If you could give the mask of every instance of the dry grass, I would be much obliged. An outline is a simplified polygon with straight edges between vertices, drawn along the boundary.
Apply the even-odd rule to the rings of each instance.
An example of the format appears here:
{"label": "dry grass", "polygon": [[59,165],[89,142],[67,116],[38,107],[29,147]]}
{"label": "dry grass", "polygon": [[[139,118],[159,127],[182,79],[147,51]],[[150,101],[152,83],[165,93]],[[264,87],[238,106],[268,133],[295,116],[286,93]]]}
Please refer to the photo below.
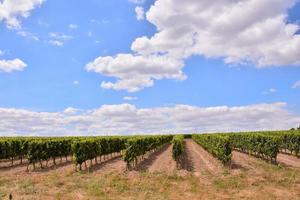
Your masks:
{"label": "dry grass", "polygon": [[296,169],[289,169],[275,166],[262,162],[258,162],[257,166],[257,170],[241,170],[237,173],[232,173],[225,169],[223,175],[217,177],[210,174],[201,174],[196,176],[188,172],[183,173],[179,172],[170,174],[164,173],[134,172],[123,173],[117,172],[73,172],[70,166],[66,166],[64,170],[56,171],[57,170],[35,174],[34,173],[28,174],[25,172],[16,176],[8,176],[10,173],[1,173],[0,178],[0,199],[8,199],[8,195],[11,193],[15,199],[79,199],[163,199],[242,199],[300,199],[300,171]]}
{"label": "dry grass", "polygon": [[79,172],[75,172],[72,163],[54,169],[26,173],[26,166],[20,166],[7,170],[0,170],[0,199],[8,199],[8,195],[12,193],[13,199],[35,200],[36,199],[41,200],[55,199],[70,200],[84,199],[96,200],[100,199],[115,200],[130,199],[134,200],[149,199],[161,200],[166,199],[182,200],[187,199],[192,200],[205,199],[285,199],[290,200],[295,199],[300,199],[300,169],[272,165],[261,160],[236,153],[233,158],[236,162],[235,168],[231,169],[224,167],[221,170],[221,174],[216,175],[207,171],[195,172],[189,172],[184,170],[171,172],[159,172],[151,173],[147,171],[138,171],[126,172],[122,170],[124,162],[118,158],[110,162],[106,162],[100,166],[96,166],[94,170]]}

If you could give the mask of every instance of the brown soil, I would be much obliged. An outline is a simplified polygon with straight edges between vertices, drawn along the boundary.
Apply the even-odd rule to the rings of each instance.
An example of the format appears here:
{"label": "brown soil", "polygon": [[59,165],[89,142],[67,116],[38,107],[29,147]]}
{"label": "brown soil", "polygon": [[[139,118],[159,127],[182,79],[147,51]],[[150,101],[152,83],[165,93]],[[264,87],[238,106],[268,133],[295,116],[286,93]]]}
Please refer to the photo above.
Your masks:
{"label": "brown soil", "polygon": [[93,166],[90,171],[93,172],[97,171],[102,172],[122,172],[126,170],[126,163],[124,162],[122,157],[118,156],[118,157],[113,158],[102,162],[99,164]]}
{"label": "brown soil", "polygon": [[199,145],[192,140],[190,139],[186,139],[185,142],[185,156],[183,164],[183,168],[189,171],[196,172],[207,172],[213,174],[220,174],[224,171],[223,170],[222,164],[218,161],[210,154],[206,151]]}
{"label": "brown soil", "polygon": [[251,156],[244,153],[243,153],[236,151],[232,151],[231,166],[229,167],[233,170],[239,170],[244,169],[248,170],[251,169],[255,169],[257,165],[258,160],[257,159],[257,158]]}
{"label": "brown soil", "polygon": [[159,172],[174,172],[172,171],[176,170],[176,163],[172,158],[172,145],[168,144],[166,145],[165,145],[155,152],[151,154],[136,167],[136,170],[140,171]]}
{"label": "brown soil", "polygon": [[[300,199],[300,169],[291,167],[282,167],[270,164],[260,159],[239,152],[233,151],[232,163],[230,173],[226,173],[227,167],[223,167],[221,163],[214,158],[196,143],[191,140],[186,140],[186,153],[185,160],[193,173],[186,172],[185,176],[177,176],[181,171],[175,170],[175,163],[172,159],[171,154],[171,145],[166,145],[152,154],[138,166],[146,172],[134,171],[126,172],[124,162],[120,156],[105,160],[98,164],[92,166],[90,170],[84,170],[81,172],[75,172],[74,166],[70,161],[61,163],[58,161],[55,170],[49,163],[50,167],[46,169],[38,169],[35,171],[26,172],[26,165],[22,165],[10,168],[0,169],[0,199],[8,199],[8,195],[12,194],[14,199],[34,200],[45,199],[45,200],[60,199],[72,200],[77,199],[127,199],[162,199],[179,200],[190,199],[190,200],[207,199]],[[161,171],[162,173],[149,173],[147,172]],[[173,171],[174,168],[174,173],[164,173]]]}
{"label": "brown soil", "polygon": [[149,168],[148,167],[149,172],[157,172],[155,171],[162,172],[171,172],[175,170],[176,170],[176,163],[172,158],[172,145],[168,145],[166,149],[157,157]]}
{"label": "brown soil", "polygon": [[[56,161],[56,166],[53,165],[52,161],[49,161],[48,166],[49,167],[45,167],[45,162],[43,162],[44,168],[40,169],[39,164],[36,164],[37,169],[33,171],[32,166],[30,166],[30,170],[29,172],[25,171],[27,170],[27,164],[18,165],[14,165],[10,167],[5,167],[0,169],[1,173],[1,174],[19,176],[35,176],[46,175],[54,171],[60,173],[75,173],[75,167],[71,160],[70,156],[67,161],[64,158],[61,163],[60,159]],[[102,157],[102,161],[97,164],[93,163],[92,168],[87,160],[88,164],[88,169],[83,168],[83,172],[99,171],[106,172],[110,172],[114,171],[119,172],[123,171],[126,169],[126,165],[120,156],[115,156],[117,157],[108,158],[108,157],[104,160]]]}
{"label": "brown soil", "polygon": [[300,159],[292,155],[289,155],[280,153],[277,155],[277,159],[278,163],[282,165],[287,167],[291,167],[300,168]]}

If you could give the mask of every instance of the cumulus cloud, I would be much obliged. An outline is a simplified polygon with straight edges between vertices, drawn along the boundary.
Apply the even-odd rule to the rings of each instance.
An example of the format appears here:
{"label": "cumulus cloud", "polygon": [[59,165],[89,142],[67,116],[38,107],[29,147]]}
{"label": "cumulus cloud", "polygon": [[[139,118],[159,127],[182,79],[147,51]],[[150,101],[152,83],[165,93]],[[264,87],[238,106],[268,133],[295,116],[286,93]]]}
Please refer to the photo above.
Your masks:
{"label": "cumulus cloud", "polygon": [[27,64],[23,62],[23,61],[18,58],[11,60],[0,60],[0,72],[4,72],[9,73],[15,71],[20,71],[24,70],[27,66]]}
{"label": "cumulus cloud", "polygon": [[127,54],[119,54],[114,57],[109,56],[105,57],[98,57],[92,62],[86,65],[86,70],[95,72],[107,76],[116,77],[117,81],[115,83],[109,82],[102,82],[101,85],[102,88],[119,90],[124,89],[130,92],[135,92],[147,87],[153,86],[153,79],[159,80],[163,78],[172,79],[183,80],[186,78],[182,71],[183,63],[179,60],[177,60],[171,57],[151,55],[147,56],[143,56]]}
{"label": "cumulus cloud", "polygon": [[69,115],[73,115],[75,114],[80,110],[72,107],[69,107],[67,108],[63,111],[63,113]]}
{"label": "cumulus cloud", "polygon": [[[184,61],[192,56],[203,56],[209,58],[218,58],[223,59],[225,63],[232,64],[253,64],[258,68],[277,66],[300,66],[300,35],[298,34],[299,28],[298,24],[288,22],[287,17],[288,9],[294,5],[297,0],[237,0],[233,1],[225,0],[216,1],[204,0],[200,1],[194,0],[188,0],[184,1],[176,0],[156,0],[146,14],[146,19],[157,28],[157,32],[151,37],[143,36],[135,39],[131,46],[132,53],[120,61],[120,57],[116,56],[109,62],[116,62],[115,59],[120,63],[126,62],[127,66],[136,66],[136,58],[142,59],[151,56],[159,57],[161,60],[166,59],[175,61],[180,63],[177,67],[177,72],[181,72]],[[118,65],[116,65],[109,70],[115,73],[109,75],[120,79],[115,83],[102,84],[105,88],[118,89],[130,89],[127,87],[120,87],[118,82],[132,82],[131,78],[123,77],[119,76],[124,69]],[[143,74],[144,80],[155,80],[150,70],[148,74]],[[162,78],[166,78],[164,72],[169,67],[161,63]],[[145,88],[136,83],[134,88]],[[139,71],[135,71],[135,76],[140,77]],[[144,68],[144,65],[140,64],[138,68]],[[98,72],[106,76],[107,73]],[[143,85],[145,81],[138,81]],[[99,60],[105,57],[98,57]],[[132,57],[130,61],[126,59]]]}
{"label": "cumulus cloud", "polygon": [[144,8],[142,7],[138,6],[135,8],[136,16],[137,20],[143,20],[144,18],[145,13],[144,12]]}
{"label": "cumulus cloud", "polygon": [[292,88],[297,89],[295,88],[300,88],[300,80],[296,81],[292,87]]}
{"label": "cumulus cloud", "polygon": [[146,134],[157,133],[161,134],[170,133],[190,133],[234,131],[265,130],[271,130],[288,129],[299,124],[300,116],[292,113],[288,111],[286,103],[275,103],[271,104],[261,104],[233,107],[224,106],[214,107],[201,107],[186,105],[178,105],[166,107],[148,108],[138,108],[131,104],[109,105],[104,105],[99,108],[80,112],[76,109],[72,108],[68,108],[61,112],[49,113],[51,112],[37,112],[28,110],[8,108],[0,108],[0,135],[55,135],[59,136],[66,135],[80,135],[133,134]]}
{"label": "cumulus cloud", "polygon": [[9,29],[10,28],[17,29],[21,28],[21,19],[23,18],[27,18],[32,10],[40,6],[44,1],[45,0],[2,0],[4,1],[0,1],[0,22],[3,21]]}
{"label": "cumulus cloud", "polygon": [[141,52],[145,54],[161,51],[184,58],[194,55],[201,55],[214,58],[224,58],[226,63],[244,63],[250,62],[260,67],[287,65],[300,65],[300,35],[296,34],[299,29],[298,25],[287,22],[287,10],[294,5],[295,0],[246,0],[240,0],[234,1],[222,0],[217,2],[205,0],[206,1],[199,1],[189,0],[182,2],[178,0],[157,0],[147,13],[147,19],[158,28],[158,32],[151,38],[144,37],[138,38],[132,45],[134,51]]}

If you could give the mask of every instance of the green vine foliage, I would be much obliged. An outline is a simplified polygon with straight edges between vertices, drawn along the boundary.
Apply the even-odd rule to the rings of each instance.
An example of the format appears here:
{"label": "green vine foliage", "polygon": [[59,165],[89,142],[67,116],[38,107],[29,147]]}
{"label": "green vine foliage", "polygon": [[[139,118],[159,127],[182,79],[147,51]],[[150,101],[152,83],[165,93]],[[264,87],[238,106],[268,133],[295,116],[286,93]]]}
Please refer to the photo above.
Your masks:
{"label": "green vine foliage", "polygon": [[9,159],[12,161],[12,165],[15,158],[16,159],[21,159],[21,163],[22,163],[22,159],[26,156],[28,149],[28,139],[22,138],[0,138],[0,159]]}
{"label": "green vine foliage", "polygon": [[224,135],[216,134],[198,134],[196,135],[192,135],[192,139],[197,143],[218,159],[224,164],[227,164],[231,159],[232,153],[231,155],[232,149],[231,142],[229,137]]}
{"label": "green vine foliage", "polygon": [[175,161],[179,161],[179,160],[182,156],[184,152],[184,136],[182,135],[177,135],[173,137],[172,142],[172,156]]}
{"label": "green vine foliage", "polygon": [[70,138],[62,138],[56,139],[58,138],[54,138],[48,139],[50,138],[46,139],[33,139],[29,141],[28,140],[27,149],[27,158],[29,162],[29,164],[34,164],[38,162],[40,163],[42,168],[42,161],[46,161],[48,162],[51,158],[53,161],[54,165],[56,165],[55,159],[58,157],[62,158],[72,154],[71,149],[72,139]]}
{"label": "green vine foliage", "polygon": [[73,153],[73,160],[75,164],[80,166],[80,170],[81,169],[81,165],[88,160],[91,160],[96,158],[99,156],[105,155],[113,153],[120,152],[124,149],[125,149],[125,144],[127,140],[127,137],[93,137],[89,138],[85,138],[73,141],[71,148],[71,149]]}
{"label": "green vine foliage", "polygon": [[230,137],[233,147],[238,150],[249,154],[257,156],[276,163],[277,154],[279,153],[280,145],[280,138],[275,136],[265,134],[257,133],[233,133],[235,134],[230,134]]}
{"label": "green vine foliage", "polygon": [[124,153],[123,160],[127,163],[127,167],[130,168],[132,162],[138,163],[137,162],[137,158],[145,154],[151,150],[157,149],[159,147],[171,141],[173,137],[174,136],[168,135],[163,135],[159,136],[138,136],[128,139],[126,145],[126,149]]}
{"label": "green vine foliage", "polygon": [[275,136],[273,137],[278,137],[280,149],[280,151],[298,156],[300,156],[300,131],[295,130],[293,131],[286,131],[268,132],[263,132],[260,134]]}
{"label": "green vine foliage", "polygon": [[[105,137],[0,137],[0,160],[10,160],[13,166],[15,160],[22,159],[26,158],[29,164],[41,163],[43,161],[53,160],[53,163],[56,164],[56,159],[73,155],[73,160],[76,165],[80,165],[86,161],[96,158],[97,156],[106,155],[124,150],[123,159],[128,164],[136,162],[138,157],[143,155],[148,152],[156,149],[162,145],[171,141],[173,145],[173,151],[172,155],[175,160],[183,153],[183,141],[182,136],[176,136],[166,135],[159,136]],[[231,151],[234,149],[275,162],[278,153],[283,152],[299,156],[300,152],[300,131],[295,130],[291,131],[280,131],[258,132],[231,133],[227,134],[203,134],[193,135],[192,138],[209,152],[224,163],[230,162],[231,156]],[[184,137],[189,138],[191,135],[185,135]]]}

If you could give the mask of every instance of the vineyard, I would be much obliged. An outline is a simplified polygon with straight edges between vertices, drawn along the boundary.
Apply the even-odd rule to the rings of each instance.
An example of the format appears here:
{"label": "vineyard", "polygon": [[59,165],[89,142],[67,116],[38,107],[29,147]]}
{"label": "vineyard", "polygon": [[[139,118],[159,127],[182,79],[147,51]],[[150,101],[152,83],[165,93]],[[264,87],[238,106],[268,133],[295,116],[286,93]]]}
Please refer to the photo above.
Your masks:
{"label": "vineyard", "polygon": [[[56,159],[60,159],[65,158],[67,161],[69,156],[74,163],[81,171],[83,162],[85,166],[88,159],[91,163],[101,161],[101,157],[114,154],[123,155],[124,160],[127,164],[128,169],[134,167],[139,162],[144,159],[144,155],[155,151],[163,145],[167,143],[171,143],[173,147],[172,152],[172,157],[176,162],[183,155],[184,149],[184,135],[160,135],[155,136],[101,137],[83,137],[41,138],[27,137],[21,138],[0,138],[0,160],[10,160],[12,166],[15,160],[19,160],[21,164],[25,158],[28,162],[28,168],[31,164],[35,170],[35,164],[39,163],[41,168],[46,167],[50,159],[56,166]],[[300,150],[300,131],[280,131],[278,132],[260,132],[244,133],[212,134],[195,134],[191,136],[193,140],[225,165],[230,162],[233,150],[237,150],[244,153],[258,157],[276,164],[278,152],[283,152],[298,157]],[[41,163],[44,161],[46,162],[46,166]]]}
{"label": "vineyard", "polygon": [[[224,171],[229,171],[229,174],[234,174],[237,169],[239,174],[241,169],[249,169],[256,168],[254,163],[260,162],[268,168],[279,167],[284,171],[300,169],[300,131],[253,132],[179,135],[125,136],[93,137],[4,137],[0,138],[0,172],[6,173],[20,168],[24,169],[22,173],[34,174],[45,171],[54,172],[67,166],[72,166],[70,169],[72,173],[89,172],[99,168],[104,172],[117,169],[121,172],[127,172],[145,170],[173,173],[184,171],[193,173],[198,172],[211,174],[214,178],[219,177]],[[293,176],[295,181],[294,184],[300,183],[300,177],[296,176],[296,171]],[[111,163],[111,168],[102,167]]]}

